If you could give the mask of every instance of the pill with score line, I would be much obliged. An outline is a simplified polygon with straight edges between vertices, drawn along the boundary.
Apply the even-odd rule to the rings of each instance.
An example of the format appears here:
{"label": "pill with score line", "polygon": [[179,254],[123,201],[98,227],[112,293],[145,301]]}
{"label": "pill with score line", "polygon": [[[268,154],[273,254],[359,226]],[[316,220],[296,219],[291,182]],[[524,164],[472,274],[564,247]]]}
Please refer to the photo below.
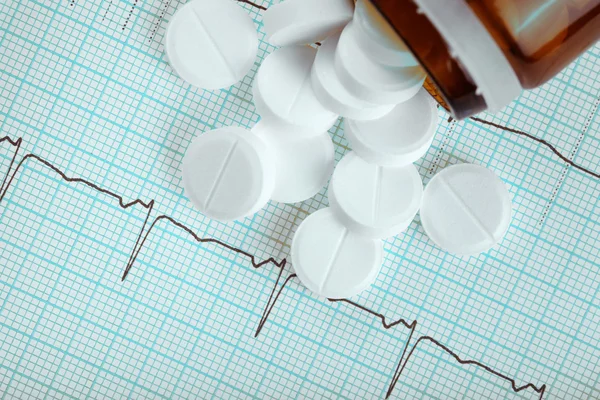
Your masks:
{"label": "pill with score line", "polygon": [[438,115],[435,100],[422,88],[419,93],[408,101],[399,104],[389,113],[380,119],[368,121],[359,121],[348,119],[344,119],[345,135],[355,153],[368,162],[386,166],[398,166],[407,165],[416,161],[426,153],[431,145],[435,134],[438,120]]}
{"label": "pill with score line", "polygon": [[280,131],[279,135],[302,136],[317,136],[328,130],[338,120],[338,115],[326,109],[316,98],[310,80],[311,71],[317,50],[307,46],[291,46],[278,49],[266,57],[259,69],[253,85],[253,96],[256,109],[262,120]]}
{"label": "pill with score line", "polygon": [[443,249],[451,253],[459,255],[475,255],[490,249],[501,241],[510,226],[512,209],[509,191],[501,179],[492,171],[482,166],[471,164],[459,164],[447,168],[436,174],[427,185],[424,192],[422,207],[420,213],[422,225],[426,233],[433,242]]}
{"label": "pill with score line", "polygon": [[402,233],[410,224],[420,208],[423,192],[423,187],[420,175],[414,165],[398,167],[386,167],[368,163],[352,152],[346,155],[338,164],[334,172],[329,189],[329,199],[331,208],[348,228],[357,233],[373,238],[388,238]]}
{"label": "pill with score line", "polygon": [[277,46],[284,46],[296,44],[310,44],[321,41],[343,27],[346,23],[352,19],[354,10],[354,2],[350,0],[286,0],[278,4],[271,6],[265,13],[263,17],[264,27],[266,34],[266,40],[270,43]]}
{"label": "pill with score line", "polygon": [[241,80],[248,72],[254,64],[258,48],[257,30],[252,19],[247,12],[232,0],[192,0],[177,11],[168,25],[165,41],[165,49],[168,61],[175,72],[185,81],[196,87],[206,89],[216,89],[228,87]]}
{"label": "pill with score line", "polygon": [[335,156],[335,150],[331,137],[327,132],[323,132],[319,135],[307,138],[287,136],[268,123],[260,120],[252,130],[269,146],[274,157],[276,173],[276,180],[271,199],[278,202],[289,203],[294,203],[306,200],[320,191],[327,182],[334,168]]}
{"label": "pill with score line", "polygon": [[347,298],[355,295],[368,288],[376,279],[383,263],[383,244],[381,240],[367,238],[357,234],[349,229],[341,223],[329,207],[318,211],[307,217],[297,229],[292,242],[291,257],[294,270],[301,282],[310,290],[320,296],[333,299]]}
{"label": "pill with score line", "polygon": [[204,133],[192,141],[183,159],[182,176],[185,194],[199,211],[211,218],[221,221],[230,221],[242,218],[254,213],[266,205],[272,194],[275,183],[275,164],[269,148],[258,136],[247,130],[237,127],[227,127]]}
{"label": "pill with score line", "polygon": [[393,109],[394,104],[384,105],[378,105],[372,104],[351,94],[341,83],[335,69],[335,55],[336,49],[339,39],[339,33],[326,39],[319,48],[313,66],[311,74],[311,80],[315,94],[321,103],[331,111],[344,117],[359,120],[367,120],[380,118],[385,115]]}

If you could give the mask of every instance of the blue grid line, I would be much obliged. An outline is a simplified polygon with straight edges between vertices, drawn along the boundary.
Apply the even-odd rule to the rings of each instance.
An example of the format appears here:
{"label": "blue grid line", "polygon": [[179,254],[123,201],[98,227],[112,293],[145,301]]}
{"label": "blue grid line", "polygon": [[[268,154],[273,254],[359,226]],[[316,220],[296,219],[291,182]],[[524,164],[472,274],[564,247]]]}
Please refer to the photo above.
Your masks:
{"label": "blue grid line", "polygon": [[[593,372],[593,365],[587,364],[590,370],[576,372],[584,375],[580,378],[573,373],[572,366],[565,366],[566,357],[570,353],[575,341],[600,355],[600,349],[584,338],[579,338],[587,316],[597,312],[596,300],[599,288],[595,288],[595,293],[572,293],[571,287],[559,286],[567,270],[572,274],[578,266],[571,266],[571,261],[576,259],[589,265],[598,265],[598,252],[587,250],[583,253],[579,246],[571,244],[578,242],[571,232],[572,239],[561,239],[559,232],[551,232],[550,219],[563,213],[579,219],[573,223],[579,229],[579,242],[589,244],[593,240],[593,230],[597,223],[598,203],[591,205],[591,215],[583,215],[577,206],[577,211],[569,209],[570,203],[563,199],[550,205],[548,218],[543,226],[535,228],[535,232],[531,232],[522,226],[533,227],[527,220],[535,216],[528,215],[529,207],[547,206],[549,191],[556,186],[552,177],[542,177],[539,184],[532,184],[529,180],[539,178],[545,172],[557,172],[564,167],[562,162],[544,150],[540,150],[539,143],[533,146],[524,138],[522,142],[503,131],[499,133],[489,127],[474,124],[459,124],[446,145],[436,142],[421,164],[424,165],[439,148],[444,150],[440,153],[440,166],[457,161],[454,155],[465,152],[475,161],[489,166],[497,153],[503,157],[509,148],[529,150],[531,158],[515,160],[514,168],[521,172],[530,171],[530,174],[524,174],[521,183],[510,182],[514,187],[514,197],[523,208],[516,218],[522,217],[525,225],[513,224],[510,241],[501,245],[502,249],[498,253],[495,251],[483,257],[463,263],[454,257],[448,257],[445,253],[429,256],[425,253],[416,256],[412,248],[431,248],[422,234],[418,221],[405,236],[389,243],[393,248],[386,246],[386,257],[396,257],[403,265],[410,265],[418,277],[420,273],[428,284],[415,285],[423,300],[413,299],[412,295],[402,296],[391,292],[388,285],[398,286],[406,283],[404,278],[408,272],[400,269],[391,270],[395,266],[386,264],[382,277],[385,277],[385,285],[380,280],[375,285],[374,290],[356,301],[367,302],[376,309],[384,307],[387,313],[403,315],[406,308],[416,315],[421,327],[426,326],[432,331],[427,333],[444,340],[449,345],[460,343],[466,331],[477,342],[473,346],[461,346],[467,349],[484,349],[482,352],[485,355],[492,345],[496,352],[499,349],[509,358],[514,353],[509,344],[488,337],[475,326],[463,326],[460,322],[468,307],[472,308],[470,301],[476,297],[504,307],[494,321],[497,330],[501,326],[505,313],[519,314],[533,321],[548,332],[558,333],[572,339],[565,355],[554,353],[550,343],[546,343],[550,347],[544,347],[543,339],[535,334],[527,338],[521,338],[518,330],[514,333],[519,340],[528,339],[527,352],[515,366],[498,359],[493,367],[515,376],[515,379],[522,380],[521,371],[523,376],[535,375],[535,364],[540,366],[540,372],[549,373],[551,370],[561,380],[556,382],[535,382],[548,384],[549,390],[544,398],[555,398],[553,393],[575,393],[578,383],[596,391],[597,379],[590,379],[588,375]],[[257,396],[261,387],[267,387],[278,377],[259,372],[260,381],[232,379],[231,374],[239,373],[239,365],[254,365],[254,361],[262,366],[263,371],[278,370],[282,368],[273,357],[262,357],[263,348],[268,349],[270,354],[279,354],[283,349],[283,335],[269,336],[271,328],[285,333],[291,329],[287,320],[278,320],[276,313],[270,317],[261,335],[261,349],[254,350],[244,341],[252,339],[237,339],[239,333],[248,331],[252,322],[248,320],[232,331],[236,332],[233,339],[213,333],[209,329],[217,304],[227,305],[253,316],[257,321],[262,310],[260,304],[235,303],[230,291],[235,289],[235,285],[244,285],[243,277],[252,272],[238,257],[211,247],[191,245],[169,254],[170,249],[165,249],[166,255],[161,248],[161,235],[171,234],[176,240],[189,241],[188,235],[168,225],[157,226],[152,234],[152,245],[148,244],[134,266],[135,272],[130,279],[135,280],[125,285],[130,289],[121,290],[87,276],[87,270],[93,266],[85,264],[80,266],[81,272],[74,271],[39,253],[37,246],[44,246],[44,241],[36,237],[35,243],[23,243],[20,234],[4,226],[0,237],[0,243],[5,243],[11,250],[0,255],[18,266],[20,254],[25,250],[25,257],[42,257],[49,264],[59,268],[59,277],[66,272],[89,283],[92,293],[88,299],[71,298],[83,309],[83,322],[89,312],[89,318],[97,319],[96,304],[93,310],[89,309],[98,290],[118,293],[129,304],[148,306],[147,302],[151,300],[148,310],[163,316],[157,331],[148,337],[143,327],[139,327],[137,334],[150,344],[138,343],[141,353],[131,349],[134,361],[124,368],[132,368],[135,379],[123,384],[130,388],[118,386],[113,389],[111,397],[116,393],[123,396],[132,396],[137,387],[153,396],[162,397],[177,392],[184,385],[190,390],[189,381],[182,379],[186,371],[194,371],[200,376],[191,389],[194,394],[205,382],[218,397],[228,391],[230,396]],[[171,90],[177,89],[164,88],[158,92],[153,89],[154,96],[143,90],[137,90],[128,83],[120,79],[122,76],[100,73],[78,61],[79,53],[74,60],[38,44],[39,38],[29,39],[28,32],[16,35],[11,25],[0,26],[5,35],[0,39],[0,48],[10,35],[37,49],[30,65],[23,65],[25,70],[40,61],[38,56],[40,50],[86,72],[93,72],[108,83],[102,90],[101,98],[110,84],[112,91],[110,99],[120,101],[123,90],[140,97],[134,110],[128,109],[124,111],[125,118],[129,118],[129,125],[111,121],[97,106],[87,106],[84,102],[63,99],[63,92],[66,89],[64,81],[58,94],[30,82],[28,72],[22,78],[3,70],[4,68],[0,61],[0,70],[20,84],[14,101],[7,104],[7,111],[0,111],[4,120],[0,128],[0,135],[18,135],[19,133],[10,130],[15,123],[35,132],[43,132],[55,141],[78,151],[78,157],[96,158],[95,150],[81,147],[84,144],[83,134],[72,146],[68,137],[56,132],[47,132],[45,128],[40,129],[22,120],[19,113],[26,115],[37,107],[43,107],[42,102],[33,100],[29,105],[16,102],[22,95],[21,90],[27,84],[51,99],[60,100],[78,110],[91,114],[83,132],[90,131],[101,139],[109,133],[101,126],[90,125],[93,118],[110,123],[121,129],[130,141],[126,150],[122,142],[113,150],[116,158],[124,151],[130,151],[132,144],[156,146],[157,154],[163,154],[164,149],[181,156],[180,144],[174,144],[174,149],[170,149],[168,134],[180,117],[211,128],[216,124],[210,121],[235,120],[236,116],[252,121],[257,119],[249,116],[253,112],[236,102],[249,105],[245,85],[240,96],[234,88],[221,92],[218,105],[208,103],[205,109],[192,109],[181,110],[177,107],[177,102],[192,104],[199,101],[207,101],[206,93],[193,93],[188,86],[184,95],[177,93],[177,100],[171,96]],[[371,317],[340,308],[339,305],[322,305],[331,312],[324,315],[318,314],[320,306],[314,312],[303,307],[301,311],[299,307],[304,302],[318,305],[295,280],[283,290],[282,297],[275,306],[276,311],[305,319],[311,326],[328,326],[321,331],[294,332],[309,344],[314,352],[314,365],[299,365],[292,355],[289,361],[293,365],[285,370],[295,378],[305,397],[335,396],[346,397],[340,393],[350,391],[348,383],[352,379],[352,373],[361,367],[361,371],[367,368],[377,382],[388,382],[393,372],[385,368],[377,368],[369,362],[360,361],[361,353],[365,349],[364,341],[351,349],[355,356],[346,353],[344,346],[327,344],[326,338],[331,330],[328,323],[342,317],[351,330],[352,326],[363,327],[359,331],[364,332],[365,327],[370,336],[372,331],[403,344],[401,337],[406,336],[402,327],[389,331],[382,328],[374,329],[380,322]],[[215,300],[207,315],[203,315],[208,321],[202,326],[202,333],[197,334],[191,352],[198,350],[202,338],[211,338],[213,343],[228,343],[228,350],[219,355],[219,360],[210,364],[210,374],[203,368],[195,368],[189,355],[184,362],[165,355],[155,346],[159,336],[167,326],[167,317],[169,320],[169,333],[171,321],[177,321],[182,327],[197,328],[184,320],[187,318],[182,315],[180,320],[169,315],[178,297],[184,298],[187,294],[180,291],[185,281],[205,281],[215,274],[223,281],[217,280],[220,289],[206,293]],[[194,223],[198,235],[215,235],[226,237],[228,232],[234,235],[236,242],[243,246],[257,245],[261,249],[274,247],[273,243],[281,243],[281,257],[289,250],[289,241],[294,227],[302,220],[296,210],[316,209],[324,206],[322,196],[301,206],[275,207],[231,226],[206,222],[200,224]],[[77,253],[77,260],[93,257],[91,251],[81,247],[86,243],[95,243],[101,247],[105,236],[97,237],[92,233],[77,232],[61,220],[54,221],[54,215],[42,209],[38,212],[20,204],[23,193],[32,192],[31,188],[47,182],[58,182],[49,172],[35,168],[38,166],[31,163],[19,173],[14,186],[1,206],[2,220],[12,221],[24,211],[39,217],[43,227],[50,223],[66,231],[74,238],[74,247],[62,261],[68,265]],[[435,398],[444,387],[452,391],[463,391],[471,396],[481,393],[478,390],[490,390],[498,394],[498,382],[481,371],[469,368],[463,372],[468,373],[466,388],[464,378],[453,382],[452,379],[444,379],[448,376],[454,376],[457,365],[449,364],[445,355],[428,347],[419,350],[419,353],[428,354],[433,362],[426,368],[433,377],[422,385],[417,382],[401,382],[394,392],[394,396],[402,394],[402,387],[415,389],[421,393],[421,398]],[[548,310],[541,310],[532,316],[526,308],[521,310],[508,302],[515,298],[521,299],[524,294],[517,286],[519,279],[526,277],[533,284],[544,284],[555,293],[571,296],[581,302],[579,307],[585,308],[585,310],[575,310],[574,314],[585,314],[577,330],[562,332],[562,328],[553,326],[552,321],[545,320]],[[91,8],[82,11],[95,10],[96,17],[87,14],[82,16],[92,22],[80,24],[86,28],[88,36],[91,31],[100,36],[108,36],[120,46],[120,55],[128,48],[151,60],[155,60],[154,70],[143,69],[139,72],[151,79],[155,76],[164,81],[165,70],[162,67],[162,55],[145,43],[139,43],[131,38],[148,37],[143,35],[145,27],[150,21],[147,16],[157,16],[149,10],[153,8],[148,0],[148,4],[140,2],[127,28],[130,30],[124,35],[120,32],[116,36],[110,35],[108,27],[106,32],[91,25],[97,22],[99,11],[104,11],[102,0],[95,0],[84,5]],[[171,185],[164,185],[173,172],[166,172],[165,182],[145,180],[136,171],[141,168],[132,164],[130,170],[123,168],[123,162],[115,163],[116,159],[106,160],[111,170],[118,170],[118,175],[112,176],[107,174],[97,181],[106,185],[108,181],[112,187],[123,187],[125,193],[128,180],[144,180],[140,189],[160,187],[166,195],[176,199],[175,207],[188,203],[180,193],[174,193]],[[544,282],[538,268],[547,268],[532,257],[540,257],[530,245],[517,248],[526,248],[526,258],[511,256],[509,263],[501,252],[505,250],[509,251],[520,237],[531,238],[533,243],[542,245],[544,248],[556,249],[562,253],[549,259],[552,263],[567,263],[558,265],[558,274],[552,275],[552,282]],[[158,125],[154,129],[162,129],[164,132],[143,137],[143,132],[132,131],[132,115],[145,112],[140,107],[147,100],[166,109],[172,119],[171,123],[159,128]],[[504,300],[499,300],[493,286],[487,291],[479,284],[486,268],[485,282],[488,282],[489,264],[502,266],[506,270],[514,271],[519,276],[514,286],[508,288],[509,293]],[[22,269],[17,268],[17,274],[9,275],[5,279],[0,271],[0,282],[6,282],[12,295],[5,297],[3,308],[0,309],[0,325],[20,333],[19,325],[6,324],[2,316],[18,305],[20,297],[33,296],[27,286],[22,287],[19,278]],[[99,367],[96,362],[86,363],[96,374],[88,387],[84,389],[88,397],[94,393],[105,393],[101,391],[106,390],[99,371],[110,374],[113,368],[121,368],[111,361],[118,350],[110,343]],[[427,301],[440,299],[440,287],[450,284],[463,289],[464,297],[462,305],[459,303],[456,304],[457,310],[447,316],[443,305],[432,309]],[[3,379],[0,368],[0,389],[6,395],[11,389],[18,396],[19,385],[26,384],[28,379],[47,389],[46,396],[50,396],[50,390],[55,390],[60,396],[72,396],[57,388],[54,380],[49,386],[42,380],[18,370],[18,366],[12,371],[11,382],[5,390],[1,389]],[[256,275],[261,277],[260,282],[266,282],[258,287],[244,289],[242,295],[263,299],[275,284],[276,271],[268,269]],[[326,352],[337,359],[328,361],[328,365],[340,364],[345,372],[336,373],[332,380],[325,376],[309,377],[308,367],[316,367]],[[176,264],[173,267],[168,260],[194,259],[201,251],[207,261],[197,261],[205,278],[192,277],[188,267],[182,279]],[[93,201],[85,201],[90,195],[90,191],[79,186],[69,186],[75,199],[80,198],[87,207],[112,208],[116,205],[106,200],[94,196]],[[507,120],[518,126],[519,118],[527,118],[527,113],[537,113],[537,110],[530,105],[536,103],[529,100],[519,103],[519,117],[516,117],[517,107],[508,108],[502,120]],[[159,371],[170,377],[163,381],[169,388],[159,388],[160,393],[145,386],[141,380],[142,375]],[[131,327],[124,331],[124,323],[128,314],[126,310],[122,318],[116,321],[115,328],[109,328],[99,323],[88,322],[101,331],[114,332],[115,336],[128,340],[127,335]],[[151,271],[160,271],[165,278],[176,282],[175,292],[161,291],[158,286],[153,292],[152,285],[161,285],[153,281],[155,275]],[[489,142],[476,143],[473,149],[480,148],[484,157],[473,155],[465,141],[476,133],[471,128],[477,127],[482,132],[480,137],[489,139]],[[59,314],[76,318],[80,316],[72,310],[59,307],[63,299],[47,300],[37,297],[43,311],[49,304],[54,308],[60,308]],[[45,10],[54,12],[52,18],[58,15],[66,20],[60,23],[79,22],[78,1],[69,10],[74,12],[72,16],[52,8],[53,6],[43,6]],[[138,230],[135,228],[142,220],[137,213],[130,213],[126,221],[112,221],[109,225],[117,229],[126,222],[126,227],[135,227],[127,232],[135,235]],[[56,211],[58,216],[68,211],[69,205],[64,202],[62,196],[60,200],[55,197],[45,198],[44,206]],[[66,351],[58,347],[53,348],[61,358],[57,371],[66,365],[67,356],[77,360],[69,351],[76,344],[73,336],[66,344]],[[371,393],[375,397],[383,396],[383,393],[375,393],[367,385],[371,380],[353,380],[352,388],[356,388],[363,393]],[[568,169],[556,196],[557,200],[564,191],[570,192],[573,188],[564,184],[576,176],[581,177],[581,172],[575,174]],[[557,360],[556,365],[544,365],[534,352],[546,349]],[[157,158],[148,161],[142,170],[148,171],[148,176],[155,170],[161,171],[165,167]],[[552,115],[545,115],[548,124],[558,123],[565,135],[573,134],[572,128],[564,125],[564,116],[559,123]],[[344,146],[344,140],[340,140],[342,133],[339,129],[333,132],[334,142],[338,144],[338,155],[347,150]],[[456,268],[469,264],[470,276],[448,276]],[[180,366],[180,370],[174,374],[168,373],[168,364],[161,365],[159,358],[153,357],[159,355],[167,361]],[[289,232],[283,236],[286,239],[274,241],[282,235],[271,230],[270,225],[288,226]],[[379,352],[388,352],[391,343],[377,342],[369,343],[369,351],[374,346]],[[566,78],[565,87],[571,88],[579,63],[574,64]],[[114,248],[111,257],[128,258],[128,249]],[[192,210],[187,210],[187,206],[177,212],[185,214],[185,219],[203,221],[198,219]],[[563,93],[554,97],[551,92],[548,96],[555,108],[562,103]],[[135,281],[141,281],[147,288],[134,297],[132,289],[136,287]],[[32,355],[27,345],[19,357],[17,365],[26,358],[31,360]],[[91,223],[92,211],[77,224],[85,228]],[[35,314],[28,317],[35,323],[33,333],[42,320],[44,310],[36,321]],[[73,151],[69,160],[60,166],[70,168],[76,157]],[[162,304],[168,304],[168,307],[154,307],[155,297],[163,299]],[[127,13],[133,3],[121,0],[120,4]],[[586,159],[586,164],[598,168],[600,161]],[[59,181],[54,196],[68,186]],[[293,392],[294,382],[285,382],[280,384]],[[286,354],[301,354],[302,348],[286,350]],[[199,283],[191,286],[198,292],[205,290]],[[91,163],[82,169],[91,173],[94,166]],[[304,377],[293,372],[299,368],[305,371]],[[157,205],[166,207],[165,212],[170,213],[170,208],[162,204],[159,197]],[[575,89],[582,93],[590,94],[590,91],[580,87]],[[38,143],[25,141],[26,144],[38,149]],[[10,8],[18,13],[20,2],[14,1],[16,7]],[[596,57],[592,51],[585,56],[586,60]],[[545,92],[541,91],[537,99],[544,101]],[[58,279],[52,286],[52,294],[57,289]],[[74,331],[86,335],[85,327]],[[560,219],[568,228],[570,222],[564,218]],[[485,317],[487,312],[484,306],[479,312]],[[167,298],[165,293],[174,293],[175,298]],[[69,380],[80,387],[76,377]],[[152,129],[151,122],[147,121],[145,127]],[[43,150],[51,153],[48,159],[52,159],[52,149]],[[36,338],[36,342],[52,347]],[[558,222],[552,219],[552,226],[555,227]],[[155,267],[158,262],[165,270]],[[237,324],[239,321],[231,320],[229,324]],[[256,393],[252,386],[258,382]],[[557,140],[554,133],[549,140]],[[17,103],[19,108],[16,114],[14,108]],[[299,296],[299,301],[288,300]],[[523,200],[524,194],[532,200]],[[542,164],[539,166],[532,163],[532,160]],[[426,318],[434,320],[424,324]],[[579,150],[573,159],[580,157]],[[5,159],[10,157],[10,147]],[[48,121],[41,121],[46,128]],[[349,340],[361,340],[360,336]],[[586,338],[592,334],[585,331]],[[408,249],[409,254],[405,254],[403,249]],[[530,346],[535,340],[535,349]],[[590,386],[584,382],[595,382]],[[257,23],[262,30],[260,19]],[[468,277],[466,284],[461,281]],[[54,104],[50,110],[56,111]],[[552,298],[547,305],[552,306]],[[162,136],[163,140],[153,138]],[[78,296],[78,292],[69,296]],[[115,12],[120,12],[117,5]],[[0,347],[5,344],[0,340]],[[565,142],[558,143],[564,147]],[[69,70],[67,77],[72,76]],[[437,380],[437,376],[445,378]],[[8,351],[14,352],[9,346]],[[435,324],[440,324],[439,330]],[[554,388],[553,384],[561,386]],[[244,8],[251,10],[250,6]],[[134,226],[131,222],[133,216]]]}

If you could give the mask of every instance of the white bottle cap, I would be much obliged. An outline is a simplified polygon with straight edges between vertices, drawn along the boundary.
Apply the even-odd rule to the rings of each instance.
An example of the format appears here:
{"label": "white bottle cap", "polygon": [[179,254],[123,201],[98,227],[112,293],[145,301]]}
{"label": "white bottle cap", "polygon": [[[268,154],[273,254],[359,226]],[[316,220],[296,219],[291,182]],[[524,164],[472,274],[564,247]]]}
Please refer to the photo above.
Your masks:
{"label": "white bottle cap", "polygon": [[520,82],[515,72],[495,41],[478,18],[464,0],[414,0],[419,8],[430,20],[448,44],[451,52],[464,68],[477,87],[478,94],[482,95],[490,112],[498,112],[518,97],[522,90]]}

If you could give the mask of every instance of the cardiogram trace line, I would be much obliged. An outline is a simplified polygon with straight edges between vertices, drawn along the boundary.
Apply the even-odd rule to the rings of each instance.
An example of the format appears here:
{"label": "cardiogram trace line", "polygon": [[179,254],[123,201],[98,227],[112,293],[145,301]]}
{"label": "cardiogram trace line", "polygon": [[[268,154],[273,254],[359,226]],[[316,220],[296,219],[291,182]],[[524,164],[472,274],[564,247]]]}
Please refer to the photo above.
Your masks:
{"label": "cardiogram trace line", "polygon": [[571,166],[577,169],[598,179],[600,179],[600,173],[595,172],[580,165],[576,163],[563,154],[553,145],[549,142],[524,131],[512,128],[476,117],[471,117],[470,119],[479,123],[512,133],[522,136],[526,137],[539,143],[547,147],[557,156],[566,163]]}
{"label": "cardiogram trace line", "polygon": [[[9,167],[0,187],[0,204],[1,204],[19,171],[28,160],[37,161],[56,173],[66,182],[83,184],[118,201],[120,208],[125,209],[138,205],[147,210],[145,219],[130,255],[121,280],[124,281],[128,276],[152,231],[159,222],[165,221],[189,234],[199,244],[216,244],[248,259],[253,268],[257,269],[272,263],[279,271],[275,284],[272,289],[254,335],[256,337],[261,333],[283,292],[286,287],[297,274],[291,273],[278,288],[288,261],[284,258],[279,262],[272,257],[259,261],[255,255],[214,238],[204,238],[182,223],[167,215],[163,214],[156,217],[146,231],[156,200],[145,202],[141,199],[125,202],[124,197],[84,179],[70,177],[50,162],[32,153],[25,154],[13,170],[23,141],[22,137],[14,140],[7,136],[0,138],[0,143],[7,142],[15,148]],[[388,330],[401,325],[410,331],[385,396],[389,399],[419,344],[427,342],[442,350],[461,365],[474,365],[509,383],[515,393],[530,389],[539,394],[542,400],[547,388],[545,384],[538,387],[531,382],[518,387],[515,379],[476,360],[463,359],[454,351],[431,336],[422,335],[412,344],[413,336],[417,328],[417,321],[407,322],[404,318],[389,322],[384,315],[347,299],[327,299],[332,303],[343,303],[379,319],[383,328]],[[583,172],[600,179],[600,174],[592,171],[577,164],[562,154],[550,143],[526,132],[481,119],[472,116],[473,121],[532,139],[547,147],[564,162]],[[263,11],[268,9],[249,0],[238,0],[238,2],[248,4]],[[135,0],[127,20],[123,26],[124,30],[139,0]]]}
{"label": "cardiogram trace line", "polygon": [[459,355],[433,337],[424,335],[419,337],[414,345],[412,345],[407,357],[404,358],[413,335],[416,330],[418,322],[415,320],[409,324],[405,319],[401,319],[388,323],[384,315],[373,311],[359,304],[347,299],[328,299],[332,302],[345,302],[370,314],[380,319],[383,327],[386,329],[390,329],[398,325],[403,325],[410,330],[409,337],[401,354],[400,360],[395,371],[391,384],[385,398],[389,398],[403,371],[417,347],[421,342],[428,341],[444,351],[456,360],[460,365],[475,365],[498,377],[510,383],[512,390],[516,393],[530,388],[540,394],[540,399],[542,399],[546,389],[546,384],[538,387],[531,383],[517,387],[516,381],[504,374],[495,370],[488,366],[477,361],[473,360],[462,359]]}
{"label": "cardiogram trace line", "polygon": [[[600,104],[600,96],[595,102],[593,107],[588,114],[585,124],[579,136],[577,141],[573,147],[570,155],[569,160],[571,160],[575,158],[597,111]],[[556,197],[559,193],[560,190],[569,170],[570,166],[568,163],[564,167],[556,185],[555,186],[549,201],[548,202],[541,218],[538,224],[541,227],[546,219],[547,216]]]}
{"label": "cardiogram trace line", "polygon": [[258,9],[265,11],[267,10],[267,7],[265,7],[254,2],[249,0],[237,0],[238,2],[247,4]]}
{"label": "cardiogram trace line", "polygon": [[[277,289],[285,268],[288,263],[286,257],[279,262],[272,257],[259,261],[256,256],[242,249],[213,238],[204,238],[200,236],[189,227],[169,216],[164,214],[156,216],[146,231],[156,200],[146,202],[139,198],[127,203],[122,195],[101,187],[86,179],[70,177],[55,165],[39,156],[32,153],[25,154],[17,164],[16,161],[23,142],[23,138],[13,139],[7,136],[0,138],[0,144],[7,142],[14,147],[14,153],[0,187],[0,205],[4,199],[20,170],[28,160],[36,161],[52,170],[68,183],[81,183],[118,201],[119,206],[123,209],[127,209],[136,205],[148,210],[147,214],[120,281],[126,279],[152,231],[159,222],[164,220],[187,233],[197,242],[203,244],[214,244],[225,248],[248,259],[254,269],[258,269],[269,264],[279,268],[279,273],[255,332],[255,338],[260,334],[285,288],[296,275],[292,273],[285,280],[279,289]],[[410,331],[386,394],[386,399],[390,397],[401,376],[418,346],[424,342],[429,342],[449,355],[461,365],[473,365],[477,366],[509,383],[512,390],[516,393],[527,389],[531,389],[539,394],[541,400],[547,388],[545,384],[538,387],[531,382],[518,387],[515,379],[476,360],[464,359],[448,347],[430,336],[421,336],[411,345],[412,338],[417,326],[417,320],[409,323],[403,318],[389,323],[384,315],[348,299],[327,299],[333,303],[344,303],[379,319],[386,330],[402,325]]]}

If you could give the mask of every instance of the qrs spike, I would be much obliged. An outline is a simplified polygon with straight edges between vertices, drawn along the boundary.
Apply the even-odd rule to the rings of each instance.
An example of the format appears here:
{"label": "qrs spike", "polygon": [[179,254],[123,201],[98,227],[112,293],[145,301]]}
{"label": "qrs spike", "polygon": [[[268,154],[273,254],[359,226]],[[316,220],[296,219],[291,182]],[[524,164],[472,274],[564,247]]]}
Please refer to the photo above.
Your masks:
{"label": "qrs spike", "polygon": [[[14,153],[5,176],[0,187],[0,205],[25,162],[29,160],[36,161],[53,171],[68,183],[79,183],[87,186],[116,200],[122,209],[127,209],[137,205],[143,207],[148,211],[146,217],[136,241],[121,279],[122,281],[126,279],[152,231],[158,222],[165,221],[189,234],[197,243],[206,244],[212,244],[223,247],[248,259],[254,269],[258,269],[270,264],[279,269],[278,277],[268,299],[254,336],[258,336],[262,331],[277,302],[280,298],[286,286],[297,276],[293,273],[286,278],[278,290],[278,285],[282,278],[284,270],[287,265],[287,258],[278,261],[271,257],[261,260],[249,252],[214,238],[204,238],[200,236],[189,227],[169,216],[164,214],[156,216],[146,231],[156,200],[145,202],[139,198],[127,203],[122,195],[101,187],[86,179],[75,177],[70,177],[55,165],[41,157],[32,153],[25,154],[17,164],[16,161],[23,142],[22,138],[15,139],[5,136],[0,139],[0,144],[6,142],[15,148]],[[417,321],[409,322],[404,319],[397,320],[390,322],[384,315],[348,299],[328,299],[333,303],[343,303],[372,316],[379,320],[384,329],[388,330],[401,325],[410,331],[386,394],[386,398],[390,397],[416,349],[421,343],[429,342],[449,355],[460,365],[473,365],[486,371],[510,384],[512,391],[516,393],[530,389],[539,394],[542,400],[547,387],[545,384],[540,386],[530,383],[518,386],[515,379],[479,361],[462,358],[454,351],[431,336],[421,336],[411,345],[412,339],[417,327]]]}

